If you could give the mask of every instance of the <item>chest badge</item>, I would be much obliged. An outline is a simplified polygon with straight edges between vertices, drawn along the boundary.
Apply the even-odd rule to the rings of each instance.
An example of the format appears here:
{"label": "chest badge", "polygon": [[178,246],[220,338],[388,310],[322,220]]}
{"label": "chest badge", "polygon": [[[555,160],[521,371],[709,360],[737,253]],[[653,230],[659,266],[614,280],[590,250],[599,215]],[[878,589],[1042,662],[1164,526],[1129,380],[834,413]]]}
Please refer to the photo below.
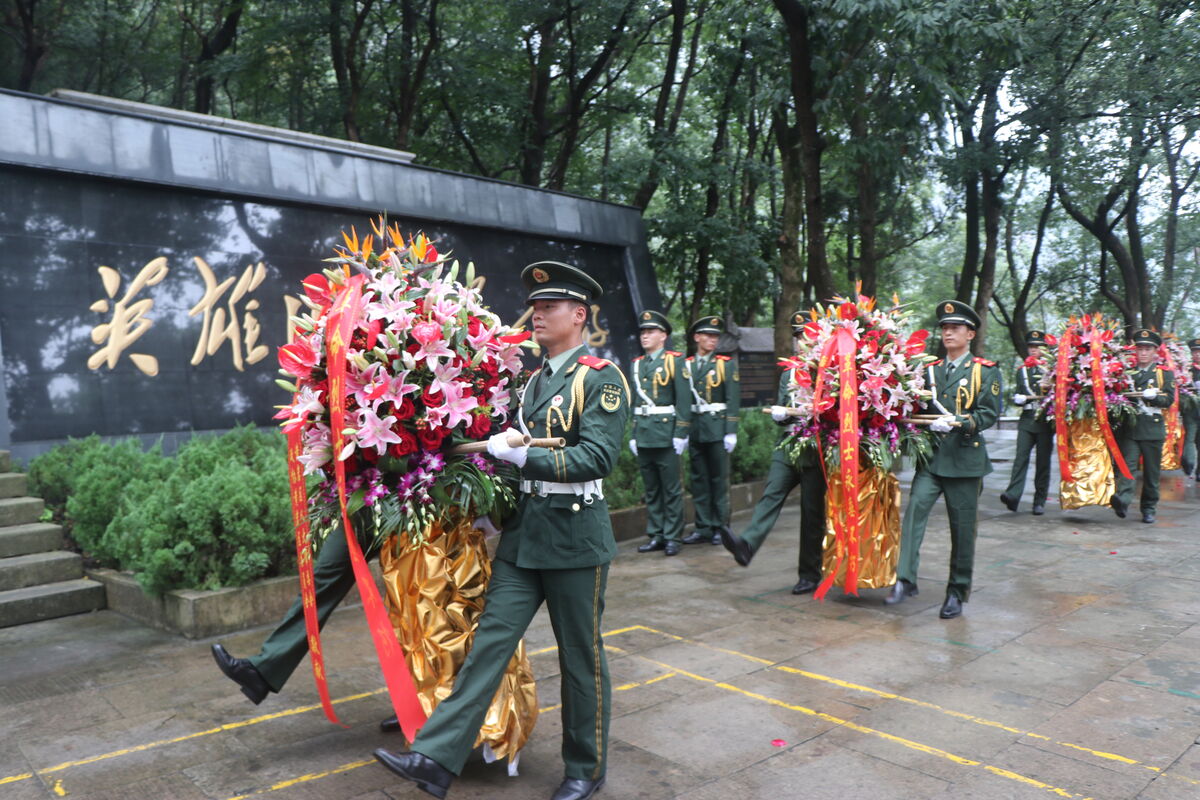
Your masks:
{"label": "chest badge", "polygon": [[966,387],[968,382],[966,378],[960,378],[959,382],[959,386]]}
{"label": "chest badge", "polygon": [[559,395],[555,395],[551,400],[551,405],[556,408],[561,406],[565,400],[561,394]]}

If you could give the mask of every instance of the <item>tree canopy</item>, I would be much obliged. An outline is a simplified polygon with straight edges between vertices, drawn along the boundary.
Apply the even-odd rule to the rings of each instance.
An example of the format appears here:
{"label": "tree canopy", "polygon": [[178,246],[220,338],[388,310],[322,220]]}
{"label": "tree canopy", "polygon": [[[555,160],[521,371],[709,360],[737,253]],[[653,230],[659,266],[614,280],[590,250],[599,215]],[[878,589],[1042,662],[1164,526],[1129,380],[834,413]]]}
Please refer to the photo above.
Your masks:
{"label": "tree canopy", "polygon": [[[795,310],[855,289],[925,305],[953,296],[973,304],[986,322],[975,345],[995,357],[1020,353],[1029,328],[1056,328],[1069,314],[1098,310],[1185,336],[1199,335],[1200,232],[1196,201],[1200,114],[1200,0],[783,0],[752,4],[723,0],[293,0],[0,0],[0,86],[34,93],[69,88],[410,150],[419,163],[644,207],[666,313],[682,324],[703,313],[724,312],[740,325],[775,325]],[[790,330],[779,325],[777,347],[785,351]]]}

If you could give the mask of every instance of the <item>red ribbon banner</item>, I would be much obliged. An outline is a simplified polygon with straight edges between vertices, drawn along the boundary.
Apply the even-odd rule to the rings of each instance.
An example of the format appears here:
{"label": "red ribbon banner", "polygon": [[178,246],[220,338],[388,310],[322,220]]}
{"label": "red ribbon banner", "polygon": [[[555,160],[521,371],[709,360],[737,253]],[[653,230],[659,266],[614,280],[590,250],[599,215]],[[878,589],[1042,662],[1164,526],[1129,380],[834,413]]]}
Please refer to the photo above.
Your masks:
{"label": "red ribbon banner", "polygon": [[1100,317],[1098,314],[1093,321],[1090,333],[1090,346],[1093,400],[1099,426],[1114,463],[1126,479],[1133,478],[1123,457],[1108,420],[1106,397],[1104,389],[1104,377],[1102,361],[1102,333],[1098,324]]}
{"label": "red ribbon banner", "polygon": [[1171,373],[1173,380],[1173,394],[1172,403],[1165,414],[1168,436],[1169,440],[1173,434],[1174,438],[1177,459],[1182,459],[1184,448],[1184,438],[1182,434],[1179,404],[1179,389],[1180,375],[1176,368],[1169,349],[1164,345],[1161,349],[1161,354],[1165,361],[1165,369]]}
{"label": "red ribbon banner", "polygon": [[1055,431],[1061,480],[1065,483],[1071,482],[1072,478],[1066,416],[1068,410],[1066,400],[1070,368],[1070,355],[1074,345],[1075,331],[1070,325],[1064,332],[1060,340],[1056,364],[1054,390]]}
{"label": "red ribbon banner", "polygon": [[814,594],[815,599],[822,599],[834,583],[842,563],[847,562],[843,589],[846,593],[857,596],[857,583],[859,564],[859,541],[860,511],[858,502],[860,434],[856,361],[858,342],[851,329],[839,327],[822,354],[818,390],[814,392],[814,409],[823,386],[824,368],[836,353],[839,382],[838,406],[840,474],[843,492],[844,516],[838,510],[834,510],[836,557],[834,566],[821,582]]}
{"label": "red ribbon banner", "polygon": [[296,551],[306,632],[313,673],[323,711],[330,722],[347,727],[339,719],[333,709],[329,694],[317,616],[306,486],[302,464],[299,459],[303,450],[301,425],[294,425],[286,430],[288,469],[292,515],[294,524]]}
{"label": "red ribbon banner", "polygon": [[340,456],[345,448],[346,366],[347,347],[362,309],[362,288],[364,276],[356,275],[348,279],[346,286],[334,301],[327,327],[327,352],[330,410],[335,474],[346,539],[357,586],[391,700],[404,736],[411,743],[427,717],[421,706],[405,659],[371,573],[355,536],[347,509],[345,463]]}

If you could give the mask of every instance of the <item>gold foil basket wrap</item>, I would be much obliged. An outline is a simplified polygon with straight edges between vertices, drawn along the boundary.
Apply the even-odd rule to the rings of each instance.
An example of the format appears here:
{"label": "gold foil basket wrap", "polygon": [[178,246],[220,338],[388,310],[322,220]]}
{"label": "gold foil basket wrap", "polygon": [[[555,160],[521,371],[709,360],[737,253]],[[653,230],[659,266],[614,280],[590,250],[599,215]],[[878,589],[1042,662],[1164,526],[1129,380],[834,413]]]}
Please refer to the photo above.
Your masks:
{"label": "gold foil basket wrap", "polygon": [[[1113,462],[1097,419],[1091,417],[1067,422],[1071,482],[1060,481],[1060,504],[1063,509],[1076,509],[1091,505],[1108,505],[1115,487]],[[1129,465],[1131,471],[1137,468],[1137,463]]]}
{"label": "gold foil basket wrap", "polygon": [[[859,536],[859,561],[858,588],[883,588],[894,584],[900,541],[900,490],[897,476],[886,470],[869,468],[860,471],[858,493],[860,513]],[[845,515],[844,489],[839,472],[829,471],[826,499],[826,532],[823,543],[822,572],[827,576],[834,568],[837,554],[834,515]],[[844,587],[845,572],[848,562],[844,558],[833,585]]]}
{"label": "gold foil basket wrap", "polygon": [[1164,442],[1161,463],[1161,470],[1174,470],[1181,469],[1179,454],[1180,450],[1179,443],[1182,436],[1182,423],[1179,413],[1166,414],[1166,436]]}
{"label": "gold foil basket wrap", "polygon": [[[456,677],[468,653],[492,569],[482,533],[472,527],[471,519],[464,519],[448,529],[434,523],[426,532],[426,542],[415,547],[405,539],[399,545],[395,536],[389,537],[379,553],[390,619],[406,658],[421,705],[428,715],[451,692]],[[489,708],[474,746],[488,745],[498,759],[510,758],[524,746],[537,720],[538,706],[534,677],[522,640],[513,656]]]}

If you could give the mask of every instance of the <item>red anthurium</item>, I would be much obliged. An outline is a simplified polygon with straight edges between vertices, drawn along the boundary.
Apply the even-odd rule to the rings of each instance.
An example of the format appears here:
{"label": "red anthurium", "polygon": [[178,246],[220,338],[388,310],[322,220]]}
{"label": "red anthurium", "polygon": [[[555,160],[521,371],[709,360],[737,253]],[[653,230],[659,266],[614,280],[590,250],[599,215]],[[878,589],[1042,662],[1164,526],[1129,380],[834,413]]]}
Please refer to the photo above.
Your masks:
{"label": "red anthurium", "polygon": [[331,306],[333,301],[333,294],[326,276],[320,273],[314,273],[309,275],[303,280],[302,285],[305,293],[308,298],[319,306],[321,313]]}
{"label": "red anthurium", "polygon": [[814,321],[812,321],[805,324],[804,328],[805,336],[809,339],[816,340],[820,333],[820,327],[818,323]]}
{"label": "red anthurium", "polygon": [[370,321],[367,327],[366,349],[370,350],[374,348],[383,327],[383,322],[381,318]]}
{"label": "red anthurium", "polygon": [[926,328],[913,332],[904,345],[905,355],[910,357],[919,354],[925,350],[929,332]]}
{"label": "red anthurium", "polygon": [[499,341],[509,344],[517,344],[525,341],[531,339],[531,332],[527,331],[521,331],[521,332],[498,337]]}
{"label": "red anthurium", "polygon": [[291,343],[280,347],[278,356],[281,368],[293,376],[300,378],[307,378],[311,376],[314,367],[318,361],[318,354],[306,339],[299,339]]}
{"label": "red anthurium", "polygon": [[843,320],[855,320],[859,315],[859,309],[853,302],[845,302],[839,308],[839,318]]}

